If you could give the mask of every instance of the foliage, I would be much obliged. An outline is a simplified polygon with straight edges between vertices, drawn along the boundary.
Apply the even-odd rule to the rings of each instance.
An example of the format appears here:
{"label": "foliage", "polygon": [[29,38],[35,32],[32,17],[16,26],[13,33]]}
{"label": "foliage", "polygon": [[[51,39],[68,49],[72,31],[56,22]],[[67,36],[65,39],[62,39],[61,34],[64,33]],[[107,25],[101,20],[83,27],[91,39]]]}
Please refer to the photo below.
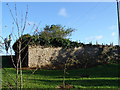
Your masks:
{"label": "foliage", "polygon": [[10,48],[11,40],[11,35],[10,33],[9,38],[6,38],[4,39],[5,49],[8,54],[8,49]]}
{"label": "foliage", "polygon": [[2,46],[3,48],[2,43],[2,42],[0,40],[0,52],[2,52]]}
{"label": "foliage", "polygon": [[14,43],[13,48],[15,51],[17,46],[18,40],[22,40],[22,47],[25,47],[27,45],[37,45],[46,46],[61,47],[65,48],[78,47],[84,45],[83,43],[80,43],[73,41],[68,40],[70,39],[66,39],[58,37],[54,37],[49,39],[45,38],[42,37],[38,35],[34,35],[32,36],[28,34],[26,34],[21,37]]}
{"label": "foliage", "polygon": [[60,25],[54,25],[48,26],[48,25],[44,28],[45,29],[38,34],[41,36],[41,37],[49,39],[50,38],[65,38],[70,35],[71,35],[71,33],[75,30],[71,28],[67,28],[67,29],[64,27]]}
{"label": "foliage", "polygon": [[22,36],[14,43],[13,48],[15,51],[17,48],[17,44],[20,39],[22,42],[22,47],[26,46],[27,45],[37,45],[48,46],[61,47],[68,48],[73,47],[77,47],[83,44],[80,43],[71,41],[68,39],[65,38],[70,35],[71,35],[71,33],[75,30],[71,28],[66,28],[60,25],[54,25],[48,26],[49,25],[45,26],[44,30],[40,32],[38,32],[38,33],[31,36],[32,35],[26,34]]}
{"label": "foliage", "polygon": [[13,45],[13,49],[16,53],[16,51],[18,47],[19,46],[17,46],[20,39],[21,43],[21,47],[23,48],[27,47],[30,43],[32,39],[31,35],[29,34],[24,34],[26,35],[22,35]]}
{"label": "foliage", "polygon": [[72,42],[68,39],[58,38],[52,38],[50,44],[56,47],[69,47],[70,46],[70,42]]}

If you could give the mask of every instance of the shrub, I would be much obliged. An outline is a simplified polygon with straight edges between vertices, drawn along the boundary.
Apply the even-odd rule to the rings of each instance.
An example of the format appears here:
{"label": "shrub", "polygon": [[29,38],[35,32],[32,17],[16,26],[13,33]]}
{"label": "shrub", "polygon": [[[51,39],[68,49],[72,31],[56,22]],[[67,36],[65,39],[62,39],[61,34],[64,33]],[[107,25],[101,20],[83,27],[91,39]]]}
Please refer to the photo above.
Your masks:
{"label": "shrub", "polygon": [[72,42],[68,39],[58,38],[52,38],[50,43],[52,46],[59,47],[66,47],[70,46],[70,42]]}
{"label": "shrub", "polygon": [[16,41],[13,45],[13,49],[16,53],[16,51],[18,47],[17,46],[20,39],[21,41],[21,43],[22,47],[21,45],[22,48],[26,46],[27,47],[26,45],[29,45],[32,39],[31,35],[27,34],[26,34],[22,36],[17,40]]}
{"label": "shrub", "polygon": [[69,39],[59,38],[61,37],[57,37],[53,38],[55,37],[49,38],[44,38],[38,35],[34,35],[32,36],[28,34],[26,34],[22,36],[14,43],[13,48],[13,50],[16,51],[18,42],[20,39],[22,43],[22,48],[26,46],[27,44],[27,46],[30,45],[35,45],[48,46],[48,47],[51,46],[57,47],[70,48],[78,47],[84,45],[83,43],[79,43],[74,41],[70,41]]}

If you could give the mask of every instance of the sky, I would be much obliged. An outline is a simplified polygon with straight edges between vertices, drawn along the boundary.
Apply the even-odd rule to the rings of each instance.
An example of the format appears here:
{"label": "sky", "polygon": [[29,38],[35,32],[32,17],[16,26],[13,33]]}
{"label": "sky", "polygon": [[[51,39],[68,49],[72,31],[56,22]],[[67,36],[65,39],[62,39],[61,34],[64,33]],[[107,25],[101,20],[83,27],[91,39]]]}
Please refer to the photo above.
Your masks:
{"label": "sky", "polygon": [[3,2],[115,2],[117,0],[0,0]]}
{"label": "sky", "polygon": [[[50,25],[55,24],[55,25],[59,24],[63,26],[66,26],[66,28],[71,28],[75,29],[75,30],[69,38],[73,41],[79,41],[83,43],[87,43],[92,42],[93,44],[97,42],[96,41],[101,44],[107,44],[114,43],[114,45],[117,45],[118,43],[118,28],[117,23],[118,23],[117,19],[117,15],[116,2],[16,2],[17,9],[18,13],[17,14],[17,18],[19,19],[19,23],[20,23],[21,17],[26,15],[25,14],[27,5],[28,5],[28,13],[27,24],[26,29],[24,34],[28,33],[32,35],[35,29],[31,29],[34,24],[37,26],[39,25],[39,29],[37,30],[41,31],[45,26],[46,25]],[[17,34],[16,24],[13,24],[13,20],[10,13],[9,9],[6,4],[8,2],[2,2],[2,36],[3,38],[8,37],[8,36],[11,32],[13,36],[12,39],[12,45],[16,39],[15,35]],[[14,5],[15,7],[15,2],[10,2],[8,3],[13,13],[14,17],[15,17],[15,11]]]}

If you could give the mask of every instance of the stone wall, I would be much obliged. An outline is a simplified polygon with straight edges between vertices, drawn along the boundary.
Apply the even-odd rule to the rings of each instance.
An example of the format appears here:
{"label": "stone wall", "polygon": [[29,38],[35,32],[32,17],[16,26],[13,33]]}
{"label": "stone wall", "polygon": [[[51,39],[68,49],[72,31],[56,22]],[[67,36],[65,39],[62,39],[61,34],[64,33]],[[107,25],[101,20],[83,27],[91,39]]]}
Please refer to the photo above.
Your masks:
{"label": "stone wall", "polygon": [[58,64],[62,64],[66,59],[67,61],[67,58],[71,56],[75,51],[83,49],[81,47],[77,48],[74,48],[74,50],[72,49],[64,49],[60,47],[56,48],[54,47],[50,47],[36,46],[29,46],[28,57],[28,66],[31,67],[39,67],[49,65]]}
{"label": "stone wall", "polygon": [[[115,59],[115,56],[118,57],[118,49],[108,46],[109,47],[99,46],[86,46],[82,47],[74,48],[65,49],[60,47],[57,48],[53,47],[35,46],[29,46],[28,49],[28,67],[37,67],[52,66],[52,67],[61,65],[65,63],[69,58],[70,60],[70,61],[74,62],[75,60],[75,65],[76,64],[83,65],[85,68],[88,65],[94,65],[99,62],[106,62],[110,59]],[[77,62],[78,60],[78,63],[76,63]]]}
{"label": "stone wall", "polygon": [[31,67],[39,67],[47,65],[50,65],[52,63],[50,61],[53,59],[58,56],[58,54],[61,49],[62,48],[45,48],[41,46],[29,46],[28,49],[28,66]]}

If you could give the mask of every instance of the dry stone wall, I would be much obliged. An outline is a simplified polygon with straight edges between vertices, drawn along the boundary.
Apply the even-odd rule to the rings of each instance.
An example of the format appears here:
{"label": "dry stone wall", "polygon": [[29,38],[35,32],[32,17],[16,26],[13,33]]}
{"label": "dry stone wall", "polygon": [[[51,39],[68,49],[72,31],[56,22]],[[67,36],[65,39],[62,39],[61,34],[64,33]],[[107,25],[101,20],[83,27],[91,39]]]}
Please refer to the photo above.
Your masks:
{"label": "dry stone wall", "polygon": [[[65,63],[68,59],[73,62],[75,61],[74,65],[75,64],[79,64],[80,65],[85,67],[90,65],[94,65],[99,62],[105,62],[106,60],[106,63],[108,59],[113,56],[114,58],[114,55],[118,56],[118,49],[112,49],[112,51],[110,51],[111,49],[111,47],[106,47],[100,46],[102,47],[94,46],[86,46],[82,47],[74,48],[65,49],[61,47],[55,48],[57,47],[52,47],[36,46],[29,46],[28,49],[28,67],[37,67],[52,66],[52,67],[61,65]],[[78,60],[78,63],[77,62]]]}
{"label": "dry stone wall", "polygon": [[29,51],[28,54],[28,66],[31,67],[39,67],[47,65],[50,65],[51,63],[51,59],[55,59],[56,56],[57,58],[59,50],[61,50],[61,48],[45,48],[41,46],[33,46],[31,47],[30,45],[28,51]]}

